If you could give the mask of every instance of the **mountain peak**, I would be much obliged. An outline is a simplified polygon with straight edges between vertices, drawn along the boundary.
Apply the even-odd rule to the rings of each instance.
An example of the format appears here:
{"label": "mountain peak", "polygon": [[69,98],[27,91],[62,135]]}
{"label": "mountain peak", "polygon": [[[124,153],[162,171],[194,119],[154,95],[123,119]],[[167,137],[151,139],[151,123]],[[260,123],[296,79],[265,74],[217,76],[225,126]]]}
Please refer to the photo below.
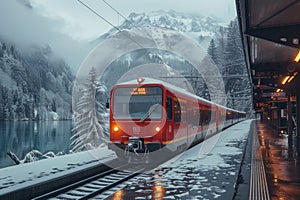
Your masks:
{"label": "mountain peak", "polygon": [[151,27],[157,27],[168,28],[179,31],[184,32],[198,32],[202,30],[207,31],[216,31],[215,27],[218,26],[218,22],[215,18],[211,17],[204,17],[200,15],[196,15],[179,12],[172,10],[164,11],[166,10],[159,10],[146,13],[136,13],[134,12],[129,15],[127,19],[120,27],[123,29],[130,29],[134,27],[144,28]]}
{"label": "mountain peak", "polygon": [[[193,14],[180,12],[170,9],[172,10],[160,10],[154,11],[147,13],[139,13],[133,12],[129,14],[127,18],[118,28],[120,30],[129,30],[139,28],[152,28],[154,27],[165,28],[180,32],[185,33],[194,39],[202,45],[207,46],[210,40],[214,37],[215,33],[221,25],[219,21],[213,17],[209,16],[209,17]],[[98,39],[93,43],[97,43],[113,35],[119,31],[114,28],[107,32]]]}

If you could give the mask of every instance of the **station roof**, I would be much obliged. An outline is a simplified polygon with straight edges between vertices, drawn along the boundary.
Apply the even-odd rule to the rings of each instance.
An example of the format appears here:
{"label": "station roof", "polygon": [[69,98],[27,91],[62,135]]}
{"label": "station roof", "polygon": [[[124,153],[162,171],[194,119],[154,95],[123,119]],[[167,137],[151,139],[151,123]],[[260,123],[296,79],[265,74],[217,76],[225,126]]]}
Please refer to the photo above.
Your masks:
{"label": "station roof", "polygon": [[[300,0],[236,0],[237,13],[241,31],[243,44],[247,65],[248,71],[253,87],[253,101],[255,110],[260,110],[263,105],[270,104],[271,102],[286,101],[287,99],[285,94],[294,95],[296,91],[296,79],[299,79],[297,70],[300,64],[294,60],[300,50]],[[283,85],[283,79],[287,79],[285,83]]]}

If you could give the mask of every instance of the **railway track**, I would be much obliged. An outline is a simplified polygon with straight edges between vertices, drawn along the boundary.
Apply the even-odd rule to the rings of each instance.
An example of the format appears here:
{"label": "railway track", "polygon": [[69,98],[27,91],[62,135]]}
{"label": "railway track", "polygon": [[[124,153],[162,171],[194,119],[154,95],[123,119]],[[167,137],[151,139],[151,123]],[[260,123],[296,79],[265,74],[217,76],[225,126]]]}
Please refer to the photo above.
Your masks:
{"label": "railway track", "polygon": [[[139,168],[135,167],[128,168],[128,165],[124,165],[116,169],[111,169],[102,173],[85,179],[67,186],[48,193],[35,198],[33,200],[47,199],[60,200],[64,199],[65,200],[82,200],[94,198],[96,197],[100,199],[104,199],[120,189],[125,186],[121,184],[132,178],[140,174],[145,168]],[[128,169],[124,171],[123,169]]]}

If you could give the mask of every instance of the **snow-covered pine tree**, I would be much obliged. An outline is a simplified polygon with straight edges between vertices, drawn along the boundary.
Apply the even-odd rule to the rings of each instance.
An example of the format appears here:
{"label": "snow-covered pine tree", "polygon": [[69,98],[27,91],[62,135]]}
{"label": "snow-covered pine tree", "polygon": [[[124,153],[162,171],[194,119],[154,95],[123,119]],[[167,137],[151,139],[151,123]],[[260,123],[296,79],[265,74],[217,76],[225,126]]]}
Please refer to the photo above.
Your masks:
{"label": "snow-covered pine tree", "polygon": [[228,106],[233,108],[239,110],[249,111],[251,107],[251,101],[248,100],[249,99],[251,100],[251,95],[249,79],[247,75],[246,67],[243,50],[242,43],[239,30],[238,19],[234,19],[230,24],[228,28],[227,37],[225,48],[224,57],[225,68],[224,73],[224,81],[226,85],[227,98],[229,94]]}
{"label": "snow-covered pine tree", "polygon": [[210,43],[208,47],[208,51],[207,49],[208,54],[214,62],[216,64],[220,63],[219,62],[218,56],[217,47],[215,43],[214,39],[211,39]]}
{"label": "snow-covered pine tree", "polygon": [[246,69],[243,52],[243,49],[241,39],[239,32],[239,28],[237,19],[235,19],[235,20],[231,22],[228,30],[227,37],[227,42],[225,48],[224,57],[225,55],[225,63],[227,70],[228,75],[237,74],[241,74],[245,73]]}
{"label": "snow-covered pine tree", "polygon": [[0,121],[4,120],[4,107],[3,92],[3,87],[0,83]]}
{"label": "snow-covered pine tree", "polygon": [[87,82],[82,90],[83,94],[80,98],[78,102],[75,106],[74,117],[75,122],[74,127],[72,131],[74,134],[71,138],[72,142],[71,145],[74,152],[86,150],[98,147],[101,143],[106,143],[108,136],[107,130],[108,130],[107,122],[105,120],[106,109],[102,102],[100,102],[95,98],[98,96],[104,96],[98,93],[104,94],[106,90],[106,87],[98,83],[96,76],[96,68],[92,67],[88,75]]}

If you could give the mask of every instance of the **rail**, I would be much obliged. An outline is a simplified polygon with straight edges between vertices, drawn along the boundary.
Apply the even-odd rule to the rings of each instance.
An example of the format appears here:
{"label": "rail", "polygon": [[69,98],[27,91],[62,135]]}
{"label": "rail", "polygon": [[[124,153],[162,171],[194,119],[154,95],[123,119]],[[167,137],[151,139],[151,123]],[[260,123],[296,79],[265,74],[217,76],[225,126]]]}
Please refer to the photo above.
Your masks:
{"label": "rail", "polygon": [[[144,170],[144,169],[135,168],[129,169],[125,171],[121,170],[128,167],[128,165],[124,165],[116,169],[112,169],[99,174],[88,178],[67,186],[40,196],[33,199],[35,200],[46,199],[65,199],[72,200],[74,199],[79,200],[83,200],[90,199],[97,196],[101,196],[101,200],[102,199],[110,195],[120,189],[122,189],[117,187],[117,186],[126,181],[136,176]],[[116,188],[111,193],[107,193],[108,190],[113,190],[111,189]]]}
{"label": "rail", "polygon": [[257,129],[255,125],[256,124],[253,124],[254,128],[253,133],[252,156],[251,163],[251,168],[250,185],[249,196],[249,200],[270,200],[269,192],[267,184],[265,171],[264,167],[264,163],[262,157],[259,140],[258,141]]}

